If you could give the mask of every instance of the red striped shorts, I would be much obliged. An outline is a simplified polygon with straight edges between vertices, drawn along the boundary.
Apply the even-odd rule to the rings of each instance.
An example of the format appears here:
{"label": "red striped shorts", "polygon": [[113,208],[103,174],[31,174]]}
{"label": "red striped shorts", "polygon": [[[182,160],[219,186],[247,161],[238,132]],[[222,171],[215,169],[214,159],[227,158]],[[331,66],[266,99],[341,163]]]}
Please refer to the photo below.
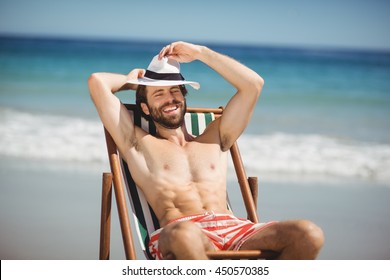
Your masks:
{"label": "red striped shorts", "polygon": [[[256,224],[248,220],[238,218],[232,215],[224,214],[215,214],[211,212],[206,212],[205,214],[195,215],[182,217],[174,220],[169,223],[170,224],[177,222],[191,221],[200,227],[203,232],[213,244],[216,250],[239,250],[243,243],[256,233],[268,226],[276,222],[258,223]],[[163,259],[162,255],[160,251],[158,241],[160,233],[163,229],[162,227],[150,235],[149,250],[152,256],[156,259]]]}

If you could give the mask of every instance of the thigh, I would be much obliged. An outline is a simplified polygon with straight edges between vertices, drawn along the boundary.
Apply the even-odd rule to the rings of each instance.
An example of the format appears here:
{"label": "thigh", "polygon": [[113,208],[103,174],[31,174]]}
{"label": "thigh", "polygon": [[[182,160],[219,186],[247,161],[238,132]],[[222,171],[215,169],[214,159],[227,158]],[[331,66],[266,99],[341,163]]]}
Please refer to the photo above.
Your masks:
{"label": "thigh", "polygon": [[203,250],[212,250],[214,247],[212,243],[199,226],[192,222],[188,221],[184,221],[182,222],[178,222],[168,225],[161,231],[159,239],[159,246],[162,252],[163,251],[180,250],[189,247],[201,248]]}
{"label": "thigh", "polygon": [[281,222],[277,222],[269,225],[254,234],[244,242],[240,248],[240,250],[246,250],[255,249],[266,250],[279,251],[286,247],[290,241],[291,235],[293,230],[295,226],[295,221],[283,221]]}

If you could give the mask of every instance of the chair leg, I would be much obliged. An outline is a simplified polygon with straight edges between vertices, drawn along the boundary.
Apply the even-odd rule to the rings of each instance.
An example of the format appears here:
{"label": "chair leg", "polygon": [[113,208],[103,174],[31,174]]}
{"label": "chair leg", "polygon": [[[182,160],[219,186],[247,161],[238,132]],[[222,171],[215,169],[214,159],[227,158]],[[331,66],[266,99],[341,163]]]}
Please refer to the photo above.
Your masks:
{"label": "chair leg", "polygon": [[112,189],[112,173],[103,173],[102,184],[102,191],[101,214],[101,218],[100,241],[100,245],[99,260],[108,260],[110,257],[110,237],[111,215]]}
{"label": "chair leg", "polygon": [[[248,181],[250,189],[254,204],[257,214],[258,212],[258,177],[248,177]],[[259,222],[260,220],[259,214],[258,213],[257,215]]]}

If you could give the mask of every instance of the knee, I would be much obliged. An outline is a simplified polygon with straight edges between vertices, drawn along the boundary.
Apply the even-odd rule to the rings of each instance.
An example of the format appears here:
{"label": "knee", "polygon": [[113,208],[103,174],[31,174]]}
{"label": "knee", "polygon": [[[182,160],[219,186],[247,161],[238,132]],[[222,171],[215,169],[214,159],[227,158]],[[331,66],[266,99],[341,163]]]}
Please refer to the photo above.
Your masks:
{"label": "knee", "polygon": [[300,243],[306,244],[310,246],[315,250],[319,251],[322,247],[324,243],[324,235],[322,229],[318,226],[310,221],[306,220],[300,220],[296,222],[295,228]]}

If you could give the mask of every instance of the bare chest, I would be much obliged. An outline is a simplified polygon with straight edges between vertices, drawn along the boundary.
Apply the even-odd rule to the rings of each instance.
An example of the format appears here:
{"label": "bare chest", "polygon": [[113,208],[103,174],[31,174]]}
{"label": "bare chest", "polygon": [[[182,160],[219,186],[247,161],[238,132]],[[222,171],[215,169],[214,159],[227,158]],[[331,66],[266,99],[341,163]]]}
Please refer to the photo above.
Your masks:
{"label": "bare chest", "polygon": [[170,181],[175,180],[175,183],[202,182],[208,182],[218,180],[225,175],[226,165],[226,157],[225,153],[221,151],[219,145],[215,144],[209,144],[194,142],[189,143],[184,147],[169,143],[164,142],[154,144],[153,149],[153,153],[149,153],[149,151],[145,151],[144,156],[149,172],[162,180],[166,180]]}

